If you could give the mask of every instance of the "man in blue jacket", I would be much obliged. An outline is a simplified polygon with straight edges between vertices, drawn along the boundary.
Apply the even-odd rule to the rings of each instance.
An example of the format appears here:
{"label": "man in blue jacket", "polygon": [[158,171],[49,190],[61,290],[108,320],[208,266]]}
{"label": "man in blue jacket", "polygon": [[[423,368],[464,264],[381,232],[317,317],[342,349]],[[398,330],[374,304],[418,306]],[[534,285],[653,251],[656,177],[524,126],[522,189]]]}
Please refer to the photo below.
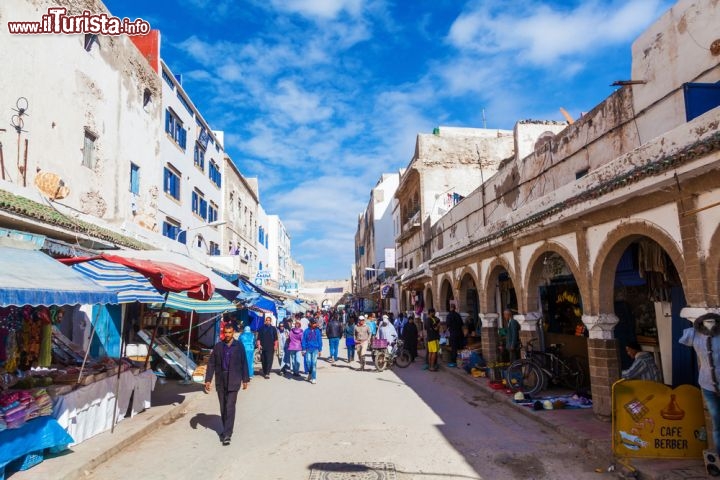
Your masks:
{"label": "man in blue jacket", "polygon": [[239,389],[246,389],[249,381],[247,358],[243,344],[234,339],[235,329],[231,323],[226,323],[223,328],[223,339],[214,346],[207,365],[204,388],[206,393],[210,393],[213,376],[215,376],[215,384],[219,400],[222,424],[222,432],[220,436],[223,445],[229,445],[233,431],[237,398]]}
{"label": "man in blue jacket", "polygon": [[303,332],[302,347],[306,362],[306,366],[308,373],[307,381],[315,385],[317,376],[317,358],[322,349],[322,331],[319,329],[317,319],[313,318],[310,321],[310,327]]}

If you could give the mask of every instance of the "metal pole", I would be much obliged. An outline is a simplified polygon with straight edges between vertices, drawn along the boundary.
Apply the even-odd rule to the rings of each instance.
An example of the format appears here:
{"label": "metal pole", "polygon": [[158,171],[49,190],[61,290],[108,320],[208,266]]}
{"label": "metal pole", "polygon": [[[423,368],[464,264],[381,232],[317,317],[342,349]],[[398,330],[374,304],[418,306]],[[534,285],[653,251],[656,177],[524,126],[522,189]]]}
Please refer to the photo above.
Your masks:
{"label": "metal pole", "polygon": [[144,364],[144,370],[147,370],[149,362],[150,355],[152,354],[153,346],[157,333],[157,332],[161,318],[161,316],[164,311],[168,296],[170,292],[166,292],[164,300],[161,308],[158,312],[154,329],[152,334],[151,339],[146,357]]}
{"label": "metal pole", "polygon": [[113,418],[111,428],[111,434],[114,433],[114,428],[116,424],[117,418],[117,413],[119,399],[120,383],[120,378],[122,371],[122,361],[124,344],[123,333],[125,320],[124,315],[121,315],[120,336],[121,341],[119,354],[120,360],[118,365],[118,369],[115,390],[115,396],[113,412]]}
{"label": "metal pole", "polygon": [[193,321],[194,311],[195,310],[191,311],[187,342],[187,349],[185,363],[185,379],[184,379],[178,383],[185,385],[192,384],[192,380],[191,375],[188,375],[188,363],[190,352],[190,347],[192,327]]}

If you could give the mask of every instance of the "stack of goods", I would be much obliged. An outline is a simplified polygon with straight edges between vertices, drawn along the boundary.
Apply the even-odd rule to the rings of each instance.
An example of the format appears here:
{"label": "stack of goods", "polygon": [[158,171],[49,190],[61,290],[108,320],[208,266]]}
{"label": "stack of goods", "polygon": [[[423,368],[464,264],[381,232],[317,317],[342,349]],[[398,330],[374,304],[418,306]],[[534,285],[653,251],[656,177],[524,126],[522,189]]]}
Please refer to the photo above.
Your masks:
{"label": "stack of goods", "polygon": [[52,399],[45,388],[41,388],[31,391],[35,402],[38,407],[38,412],[39,416],[51,416],[53,409]]}
{"label": "stack of goods", "polygon": [[0,416],[2,416],[8,429],[20,428],[25,424],[26,418],[26,410],[21,401],[20,395],[20,391],[3,393],[0,397]]}
{"label": "stack of goods", "polygon": [[25,422],[41,416],[48,416],[52,415],[52,400],[45,389],[37,389],[32,391],[26,390],[21,390],[4,392],[0,394],[0,430],[19,428],[23,426]]}

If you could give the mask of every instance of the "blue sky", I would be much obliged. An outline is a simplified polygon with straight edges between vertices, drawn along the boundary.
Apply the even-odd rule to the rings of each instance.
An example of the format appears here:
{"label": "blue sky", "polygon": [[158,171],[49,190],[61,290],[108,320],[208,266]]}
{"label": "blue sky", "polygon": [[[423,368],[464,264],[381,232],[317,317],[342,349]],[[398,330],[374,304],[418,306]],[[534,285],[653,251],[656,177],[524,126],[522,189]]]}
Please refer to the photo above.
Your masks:
{"label": "blue sky", "polygon": [[594,107],[612,92],[611,82],[630,78],[631,42],[673,3],[661,0],[550,1],[436,0],[179,0],[104,0],[113,16],[145,19],[162,32],[161,56],[175,73],[184,75],[182,84],[213,129],[225,131],[225,147],[244,175],[259,178],[261,202],[268,214],[279,214],[292,238],[292,256],[304,265],[306,280],[348,278],[354,258],[354,238],[358,216],[366,207],[370,192],[382,173],[405,167],[412,157],[417,133],[429,133],[437,126],[483,127],[483,109],[488,128],[511,129],[516,121],[526,119],[564,120],[558,108],[564,107],[574,118]]}

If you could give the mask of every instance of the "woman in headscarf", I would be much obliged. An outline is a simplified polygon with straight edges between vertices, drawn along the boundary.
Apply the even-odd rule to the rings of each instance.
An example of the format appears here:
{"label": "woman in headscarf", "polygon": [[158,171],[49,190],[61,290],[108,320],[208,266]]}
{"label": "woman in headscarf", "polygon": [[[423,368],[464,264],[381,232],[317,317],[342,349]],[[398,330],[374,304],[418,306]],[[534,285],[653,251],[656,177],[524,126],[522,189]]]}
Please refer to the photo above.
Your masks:
{"label": "woman in headscarf", "polygon": [[248,371],[250,379],[252,379],[254,375],[254,361],[255,341],[255,337],[251,330],[250,326],[245,326],[243,332],[239,337],[240,342],[244,345],[246,353],[248,367]]}

